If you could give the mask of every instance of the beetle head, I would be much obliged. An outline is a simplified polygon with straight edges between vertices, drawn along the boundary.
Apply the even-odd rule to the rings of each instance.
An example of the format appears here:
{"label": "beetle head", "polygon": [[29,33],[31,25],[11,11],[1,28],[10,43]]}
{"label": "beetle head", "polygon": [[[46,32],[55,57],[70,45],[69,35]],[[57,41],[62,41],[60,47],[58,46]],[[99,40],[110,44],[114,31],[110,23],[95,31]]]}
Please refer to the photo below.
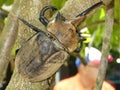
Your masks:
{"label": "beetle head", "polygon": [[65,18],[61,16],[59,12],[58,12],[55,18],[55,19],[48,23],[47,30],[53,34],[63,45],[66,49],[68,49],[69,52],[73,52],[77,47],[79,39],[79,36],[76,30],[76,29],[79,23],[80,24],[85,18],[85,16],[75,18],[70,20],[66,20]]}

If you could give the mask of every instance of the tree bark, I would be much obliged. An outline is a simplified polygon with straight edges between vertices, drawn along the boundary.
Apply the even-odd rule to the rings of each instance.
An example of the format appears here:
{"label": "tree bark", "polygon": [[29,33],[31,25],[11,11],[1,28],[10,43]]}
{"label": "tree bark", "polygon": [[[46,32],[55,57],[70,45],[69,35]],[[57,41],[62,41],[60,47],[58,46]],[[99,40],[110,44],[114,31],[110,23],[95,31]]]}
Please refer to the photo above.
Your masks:
{"label": "tree bark", "polygon": [[[38,27],[43,30],[46,30],[46,28],[40,23],[38,19],[40,10],[46,5],[50,5],[51,0],[16,0],[17,1],[15,2],[20,4],[20,9],[19,17]],[[32,83],[28,81],[20,75],[19,74],[17,70],[16,65],[14,71],[14,72],[11,79],[9,84],[6,89],[7,90],[50,90],[49,86],[47,82],[47,80],[39,82],[33,83]],[[88,0],[68,0],[65,4],[63,8],[60,11],[60,13],[68,19],[71,18],[73,18],[81,12],[85,10],[89,7],[98,2],[100,1],[98,0],[92,0],[94,1]],[[31,30],[26,26],[21,23],[19,23],[18,41],[16,44],[18,49],[28,38],[30,38],[33,34],[34,32]],[[95,10],[91,12],[93,13],[87,16],[89,16],[93,14],[99,7]],[[18,2],[20,1],[20,3]]]}

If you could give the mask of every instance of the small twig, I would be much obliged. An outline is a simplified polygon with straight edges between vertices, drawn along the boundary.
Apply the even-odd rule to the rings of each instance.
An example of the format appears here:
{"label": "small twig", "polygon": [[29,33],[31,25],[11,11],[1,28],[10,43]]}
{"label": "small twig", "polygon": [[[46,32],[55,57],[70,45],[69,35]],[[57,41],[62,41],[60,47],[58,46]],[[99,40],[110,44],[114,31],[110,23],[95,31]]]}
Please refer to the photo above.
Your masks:
{"label": "small twig", "polygon": [[[81,30],[83,28],[88,27],[88,28],[93,26],[97,26],[96,25],[105,23],[105,20],[99,20],[101,21],[96,21],[89,24],[82,26],[84,25],[79,26],[79,30]],[[120,21],[116,19],[114,19],[114,23],[118,25],[119,27],[120,25]]]}
{"label": "small twig", "polygon": [[109,49],[110,45],[110,40],[113,29],[114,18],[113,11],[114,13],[113,8],[114,1],[113,1],[107,6],[106,13],[105,28],[104,37],[103,41],[102,52],[101,63],[100,63],[98,75],[96,83],[94,90],[101,90],[104,79],[106,74],[106,70],[108,65],[108,60],[107,60],[110,48]]}
{"label": "small twig", "polygon": [[96,21],[89,24],[82,26],[84,25],[79,26],[79,30],[84,29],[82,28],[88,27],[88,28],[96,25],[101,24],[105,22],[105,20],[100,20],[102,21]]}
{"label": "small twig", "polygon": [[70,55],[80,58],[80,59],[82,63],[82,64],[87,65],[87,64],[86,60],[82,57],[80,53],[70,53]]}

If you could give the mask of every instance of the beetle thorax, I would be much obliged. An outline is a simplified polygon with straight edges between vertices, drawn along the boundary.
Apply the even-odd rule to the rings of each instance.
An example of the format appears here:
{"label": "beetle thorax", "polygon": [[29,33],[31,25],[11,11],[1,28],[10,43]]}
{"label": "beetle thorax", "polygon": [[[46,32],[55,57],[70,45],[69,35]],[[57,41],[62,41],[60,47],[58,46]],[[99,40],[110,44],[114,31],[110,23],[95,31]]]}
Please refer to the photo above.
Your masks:
{"label": "beetle thorax", "polygon": [[55,22],[54,20],[52,21],[48,24],[47,30],[53,34],[61,43],[69,52],[73,52],[77,47],[78,43],[78,33],[76,32],[76,28],[74,27],[75,26],[70,23],[66,21],[67,22],[63,21],[59,21]]}

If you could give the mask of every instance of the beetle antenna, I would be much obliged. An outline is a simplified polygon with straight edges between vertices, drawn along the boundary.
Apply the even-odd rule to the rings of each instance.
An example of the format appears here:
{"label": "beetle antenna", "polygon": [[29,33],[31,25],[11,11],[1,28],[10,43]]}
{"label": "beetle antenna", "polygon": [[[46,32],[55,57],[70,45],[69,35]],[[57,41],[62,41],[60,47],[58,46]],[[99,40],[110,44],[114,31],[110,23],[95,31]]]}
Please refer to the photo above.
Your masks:
{"label": "beetle antenna", "polygon": [[49,9],[53,9],[51,10],[53,11],[57,10],[57,8],[53,6],[46,6],[41,10],[40,14],[39,19],[42,24],[46,26],[47,26],[49,22],[45,16],[44,18],[45,11]]}
{"label": "beetle antenna", "polygon": [[24,20],[20,18],[18,18],[19,20],[29,27],[33,30],[38,33],[39,32],[43,30],[40,30],[40,29],[36,27]]}
{"label": "beetle antenna", "polygon": [[75,17],[83,16],[87,14],[95,8],[103,4],[103,2],[101,1],[97,3],[92,6],[84,11]]}

